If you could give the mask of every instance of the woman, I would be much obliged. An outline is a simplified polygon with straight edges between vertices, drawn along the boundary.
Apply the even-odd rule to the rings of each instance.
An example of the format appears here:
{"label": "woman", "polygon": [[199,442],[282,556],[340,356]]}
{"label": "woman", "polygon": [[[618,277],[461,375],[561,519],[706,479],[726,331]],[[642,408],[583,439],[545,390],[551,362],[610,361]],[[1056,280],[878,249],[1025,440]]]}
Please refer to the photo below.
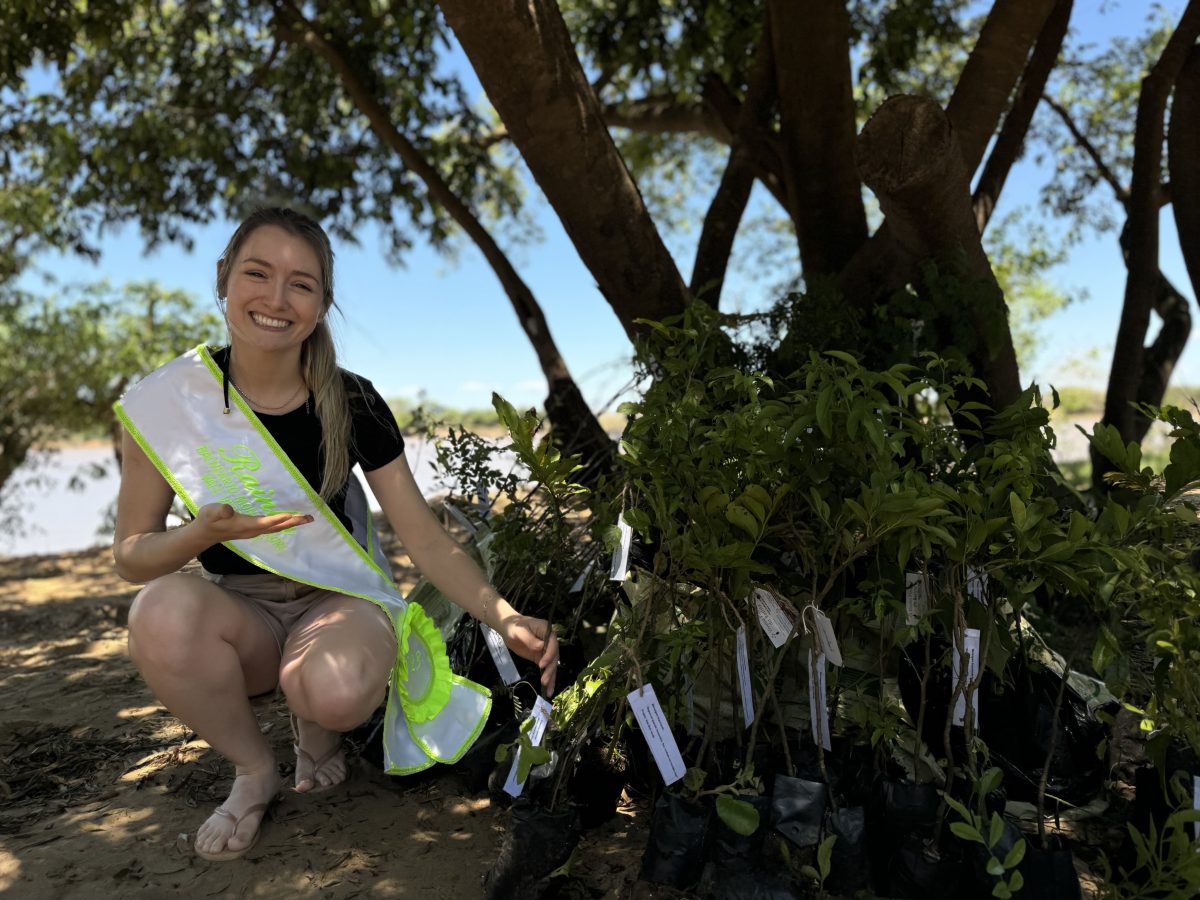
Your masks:
{"label": "woman", "polygon": [[[131,658],[160,702],[236,767],[231,795],[197,830],[194,850],[205,859],[240,857],[255,844],[266,807],[282,787],[275,761],[247,699],[280,687],[294,716],[297,792],[320,792],[348,777],[340,735],[366,720],[384,699],[397,657],[397,625],[381,605],[267,572],[252,560],[256,548],[309,528],[308,536],[328,525],[312,514],[227,503],[196,504],[194,520],[167,532],[164,524],[175,493],[191,500],[133,421],[122,416],[127,426],[114,548],[116,570],[129,581],[147,583],[135,600],[128,619]],[[445,533],[425,503],[408,468],[395,419],[370,383],[337,368],[327,317],[333,305],[333,255],[327,235],[314,221],[289,209],[265,209],[250,216],[236,231],[217,264],[217,290],[224,304],[231,346],[204,358],[221,369],[224,410],[205,409],[215,429],[230,411],[229,390],[248,421],[258,419],[314,496],[318,490],[333,529],[351,525],[345,509],[350,468],[359,463],[376,498],[416,565],[444,594],[476,618],[496,629],[513,652],[540,665],[545,692],[552,693],[559,648],[546,620],[522,616],[494,591],[468,555]],[[246,495],[268,502],[275,490],[245,475],[258,464],[235,466]],[[177,571],[197,555],[205,570],[203,577]],[[173,405],[198,402],[190,391],[170,396]]]}

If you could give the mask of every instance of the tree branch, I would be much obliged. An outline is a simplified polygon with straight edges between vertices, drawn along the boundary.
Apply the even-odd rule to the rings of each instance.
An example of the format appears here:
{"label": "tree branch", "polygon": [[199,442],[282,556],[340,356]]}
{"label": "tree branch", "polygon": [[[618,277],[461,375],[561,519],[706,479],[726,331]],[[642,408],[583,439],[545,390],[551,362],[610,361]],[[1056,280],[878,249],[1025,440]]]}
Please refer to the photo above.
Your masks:
{"label": "tree branch", "polygon": [[467,204],[458,197],[435,168],[409,139],[395,127],[388,112],[373,95],[349,54],[332,39],[319,32],[291,2],[281,2],[276,7],[279,18],[275,28],[281,38],[296,45],[306,47],[332,67],[350,98],[367,119],[372,129],[382,142],[396,153],[407,168],[423,180],[431,199],[442,206],[479,248],[501,283],[516,313],[521,327],[532,344],[549,387],[547,414],[568,447],[600,454],[611,453],[611,443],[586,404],[552,337],[541,307],[506,255]]}
{"label": "tree branch", "polygon": [[[1131,402],[1136,399],[1143,372],[1144,342],[1159,283],[1158,191],[1162,178],[1162,154],[1165,109],[1169,95],[1200,32],[1200,1],[1190,0],[1176,28],[1155,65],[1143,79],[1135,128],[1133,175],[1128,206],[1129,272],[1110,374],[1102,423],[1116,427],[1123,440],[1133,440],[1136,414]],[[1093,451],[1093,482],[1098,488],[1103,486],[1103,475],[1112,466],[1103,456]]]}
{"label": "tree branch", "polygon": [[518,150],[611,307],[631,338],[643,328],[635,320],[644,318],[660,320],[683,310],[691,297],[644,204],[606,126],[602,108],[586,78],[558,6],[550,0],[441,0],[440,6]]}
{"label": "tree branch", "polygon": [[1058,0],[1046,20],[1021,79],[1014,100],[981,174],[973,196],[973,204],[979,231],[984,231],[992,214],[1011,168],[1022,152],[1025,138],[1050,75],[1057,62],[1068,27],[1073,7],[1073,0]]}
{"label": "tree branch", "polygon": [[770,129],[765,120],[761,122],[753,117],[747,122],[741,119],[742,105],[727,84],[718,77],[710,75],[703,80],[702,94],[707,105],[721,121],[730,134],[737,133],[748,154],[757,178],[771,193],[786,212],[789,208],[788,201],[784,185],[784,164],[780,139]]}
{"label": "tree branch", "polygon": [[957,137],[968,173],[973,173],[982,159],[984,152],[1009,104],[1009,98],[1026,68],[1030,50],[1057,0],[996,0],[963,69],[946,111]]}
{"label": "tree branch", "polygon": [[693,294],[718,309],[724,279],[736,234],[753,186],[755,173],[745,136],[765,126],[774,96],[773,66],[769,27],[765,25],[748,81],[746,97],[740,108],[730,155],[719,186],[706,214],[697,248],[690,288]]}
{"label": "tree branch", "polygon": [[1168,167],[1170,174],[1171,194],[1179,199],[1172,206],[1182,252],[1195,296],[1200,299],[1200,50],[1193,46],[1176,83],[1170,125],[1168,131]]}
{"label": "tree branch", "polygon": [[1076,124],[1069,111],[1058,100],[1044,93],[1042,99],[1061,119],[1077,144],[1090,158],[1101,176],[1114,192],[1117,199],[1127,210],[1130,198],[1129,189],[1120,182],[1115,173],[1107,164],[1095,146]]}
{"label": "tree branch", "polygon": [[801,17],[793,0],[766,0],[774,55],[776,87],[779,97],[785,185],[789,212],[795,225],[805,278],[837,273],[866,240],[868,234],[861,185],[853,160],[856,124],[850,61],[850,20],[845,0],[809,0]]}

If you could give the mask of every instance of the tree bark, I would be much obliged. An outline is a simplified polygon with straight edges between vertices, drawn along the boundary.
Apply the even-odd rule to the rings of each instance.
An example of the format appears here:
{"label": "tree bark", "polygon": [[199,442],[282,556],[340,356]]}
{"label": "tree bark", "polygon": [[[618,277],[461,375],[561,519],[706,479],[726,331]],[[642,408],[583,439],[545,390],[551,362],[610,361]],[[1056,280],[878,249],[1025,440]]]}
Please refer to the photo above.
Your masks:
{"label": "tree bark", "polygon": [[737,231],[755,181],[755,170],[748,142],[752,133],[766,127],[774,94],[773,65],[769,26],[765,26],[748,82],[746,97],[740,108],[729,158],[719,186],[706,214],[697,249],[690,286],[691,293],[714,308],[718,308],[724,280]]}
{"label": "tree bark", "polygon": [[367,87],[368,81],[357,69],[351,55],[330,38],[320,33],[292,6],[283,9],[287,20],[279,25],[280,36],[309,49],[328,63],[338,75],[347,94],[366,117],[376,135],[397,154],[407,167],[423,180],[432,200],[438,202],[479,248],[501,283],[534,350],[548,385],[547,415],[563,448],[569,452],[579,452],[588,457],[608,458],[614,452],[612,443],[585,401],[553,339],[541,307],[506,255],[473,212],[454,192],[413,143],[396,129],[387,111]]}
{"label": "tree bark", "polygon": [[891,235],[903,259],[937,261],[943,268],[958,269],[964,279],[961,295],[971,299],[965,312],[955,300],[939,311],[940,322],[927,323],[944,332],[946,324],[964,315],[971,324],[972,343],[959,347],[987,387],[992,408],[998,410],[1014,402],[1020,394],[1019,374],[1003,296],[982,246],[971,203],[968,170],[947,115],[931,98],[903,96],[887,100],[864,127],[856,149],[856,161],[864,182],[876,195],[889,224]]}
{"label": "tree bark", "polygon": [[711,76],[705,79],[702,86],[704,100],[731,135],[736,132],[748,154],[756,177],[773,196],[786,212],[790,207],[784,184],[784,161],[781,141],[769,126],[769,122],[752,122],[748,125],[741,118],[742,103],[738,101],[729,87],[719,77]]}
{"label": "tree bark", "polygon": [[993,212],[1010,170],[1023,151],[1025,138],[1051,73],[1057,62],[1068,27],[1073,7],[1073,0],[1057,0],[1038,37],[1028,64],[1021,78],[1015,98],[981,174],[973,196],[973,202],[978,228],[983,233]]}
{"label": "tree bark", "polygon": [[838,273],[868,237],[860,181],[853,162],[856,126],[850,62],[850,21],[845,0],[767,0],[773,50],[784,156],[784,177],[789,212],[796,228],[802,267],[806,279]]}
{"label": "tree bark", "polygon": [[1026,69],[1030,50],[1057,0],[996,0],[966,63],[945,112],[955,132],[969,177],[974,173],[1009,103],[1014,87]]}
{"label": "tree bark", "polygon": [[1170,175],[1171,193],[1176,199],[1172,206],[1182,251],[1194,294],[1200,299],[1200,48],[1193,47],[1176,82],[1170,125],[1168,131],[1168,167]]}
{"label": "tree bark", "polygon": [[[1103,424],[1114,426],[1125,441],[1134,440],[1137,414],[1132,405],[1137,398],[1143,375],[1145,350],[1144,343],[1159,285],[1159,266],[1158,194],[1162,175],[1162,154],[1165,109],[1169,95],[1200,32],[1200,1],[1191,0],[1159,59],[1143,79],[1135,127],[1133,174],[1130,189],[1128,231],[1128,276],[1105,402]],[[1093,450],[1093,483],[1099,490],[1104,487],[1103,477],[1112,464]]]}
{"label": "tree bark", "polygon": [[[969,178],[976,168],[1008,105],[1009,98],[1027,64],[1030,49],[1056,0],[996,0],[960,77],[946,111],[947,116],[959,140],[960,149]],[[838,274],[838,285],[846,300],[864,314],[912,281],[919,260],[909,257],[894,245],[890,225],[886,220]]]}
{"label": "tree bark", "polygon": [[691,297],[606,127],[604,112],[584,74],[559,9],[551,0],[441,0],[440,6],[529,169],[562,222],[577,251],[628,334],[633,338],[641,329],[636,318],[661,319],[682,312]]}

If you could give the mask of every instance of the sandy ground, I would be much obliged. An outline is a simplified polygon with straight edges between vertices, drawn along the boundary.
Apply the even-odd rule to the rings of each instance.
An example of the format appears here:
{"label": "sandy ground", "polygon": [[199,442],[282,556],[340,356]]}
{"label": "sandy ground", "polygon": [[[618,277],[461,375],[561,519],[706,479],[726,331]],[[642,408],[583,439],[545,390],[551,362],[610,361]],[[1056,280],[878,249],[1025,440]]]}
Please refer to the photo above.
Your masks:
{"label": "sandy ground", "polygon": [[[482,896],[481,879],[498,853],[508,815],[482,794],[470,795],[449,766],[415,780],[385,776],[362,760],[353,760],[350,783],[319,798],[287,793],[273,811],[257,847],[241,862],[211,863],[192,856],[193,831],[228,792],[232,773],[222,760],[154,700],[127,659],[125,622],[136,588],[121,581],[112,570],[107,550],[48,557],[0,558],[0,797],[0,895],[32,900],[137,895],[147,897],[420,897],[461,899]],[[655,893],[635,882],[648,817],[638,804],[625,804],[608,824],[585,835],[571,870],[585,897],[647,897]],[[260,704],[260,720],[288,776],[294,761],[285,708],[279,700]]]}

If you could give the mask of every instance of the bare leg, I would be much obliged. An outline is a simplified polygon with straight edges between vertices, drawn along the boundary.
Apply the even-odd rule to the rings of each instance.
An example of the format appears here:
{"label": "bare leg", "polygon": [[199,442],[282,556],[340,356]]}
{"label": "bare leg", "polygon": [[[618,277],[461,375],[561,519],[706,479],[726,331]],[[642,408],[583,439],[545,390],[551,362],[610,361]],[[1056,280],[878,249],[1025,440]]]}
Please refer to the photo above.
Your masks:
{"label": "bare leg", "polygon": [[[280,781],[272,753],[247,698],[275,687],[279,655],[275,639],[266,623],[243,603],[218,586],[196,575],[173,574],[151,581],[136,597],[129,616],[129,651],[132,659],[155,696],[176,716],[235,765],[236,776],[230,797],[221,805],[236,817],[255,804],[267,802],[278,790]],[[257,829],[262,814],[252,814],[240,823],[235,834],[230,819],[214,814],[197,832],[196,847],[209,853],[246,847]]]}
{"label": "bare leg", "polygon": [[[291,709],[299,719],[299,744],[311,758],[318,760],[340,744],[342,732],[348,731],[365,721],[384,699],[388,677],[396,658],[396,642],[388,616],[373,604],[363,600],[339,595],[323,600],[302,617],[287,638],[278,678]],[[344,757],[337,754],[314,774],[310,762],[297,758],[296,789],[302,792],[339,783],[347,777]]]}

